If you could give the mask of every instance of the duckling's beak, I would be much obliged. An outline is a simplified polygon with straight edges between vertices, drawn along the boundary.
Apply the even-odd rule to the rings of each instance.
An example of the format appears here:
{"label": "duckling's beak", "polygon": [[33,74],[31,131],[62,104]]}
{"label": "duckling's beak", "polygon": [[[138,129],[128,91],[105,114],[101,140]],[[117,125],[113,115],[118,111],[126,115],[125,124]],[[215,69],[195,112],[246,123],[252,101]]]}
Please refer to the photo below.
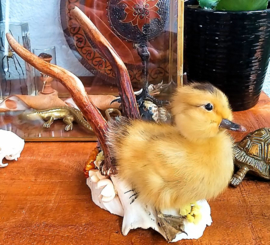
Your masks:
{"label": "duckling's beak", "polygon": [[223,128],[235,131],[242,131],[242,132],[246,131],[246,128],[243,126],[235,123],[231,121],[226,119],[222,119],[222,120],[219,127],[222,128]]}

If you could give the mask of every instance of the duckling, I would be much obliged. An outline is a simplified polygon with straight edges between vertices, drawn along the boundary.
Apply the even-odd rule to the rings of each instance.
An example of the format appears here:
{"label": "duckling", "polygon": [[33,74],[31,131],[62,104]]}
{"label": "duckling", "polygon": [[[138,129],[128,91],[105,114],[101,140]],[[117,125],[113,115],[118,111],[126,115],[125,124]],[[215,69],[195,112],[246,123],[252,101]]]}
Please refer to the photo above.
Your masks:
{"label": "duckling", "polygon": [[226,129],[238,131],[245,131],[244,127],[232,122],[232,112],[227,98],[224,93],[210,84],[193,83],[179,88],[172,99],[171,109],[174,120],[173,125],[121,118],[120,120],[109,123],[109,131],[107,135],[107,143],[115,159],[119,177],[131,184],[141,201],[151,205],[161,214],[163,210],[172,209],[183,209],[188,205],[202,199],[212,199],[222,192],[228,185],[233,172],[233,141]]}

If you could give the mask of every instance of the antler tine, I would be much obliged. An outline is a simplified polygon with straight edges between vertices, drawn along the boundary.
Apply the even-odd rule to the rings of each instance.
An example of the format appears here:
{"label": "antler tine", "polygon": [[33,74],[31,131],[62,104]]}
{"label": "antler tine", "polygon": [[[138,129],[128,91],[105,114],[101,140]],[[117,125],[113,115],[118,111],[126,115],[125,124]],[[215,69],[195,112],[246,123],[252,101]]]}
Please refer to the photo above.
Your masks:
{"label": "antler tine", "polygon": [[117,79],[117,84],[119,92],[122,102],[122,106],[123,114],[129,118],[136,119],[140,117],[135,96],[133,90],[128,72],[126,66],[111,45],[86,15],[77,7],[76,7],[69,12],[75,19],[79,23],[80,27],[84,30],[85,34],[89,37],[98,49],[100,53],[104,55],[105,58],[109,61],[113,68],[116,73]]}
{"label": "antler tine", "polygon": [[71,95],[73,99],[84,115],[89,122],[94,132],[99,140],[104,153],[105,157],[106,164],[111,165],[111,156],[107,146],[105,138],[106,136],[106,132],[108,128],[107,123],[97,108],[91,102],[80,79],[70,72],[56,65],[51,64],[47,62],[33,54],[18,43],[9,32],[6,35],[8,41],[10,45],[17,54],[23,59],[41,72],[57,79],[67,88]]}

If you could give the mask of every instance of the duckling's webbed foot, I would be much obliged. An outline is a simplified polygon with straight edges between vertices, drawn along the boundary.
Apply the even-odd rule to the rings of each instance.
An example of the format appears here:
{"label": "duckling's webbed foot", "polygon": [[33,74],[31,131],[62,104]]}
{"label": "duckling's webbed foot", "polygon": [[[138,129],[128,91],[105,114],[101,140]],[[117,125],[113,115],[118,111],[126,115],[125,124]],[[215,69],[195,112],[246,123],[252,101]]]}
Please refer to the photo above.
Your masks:
{"label": "duckling's webbed foot", "polygon": [[102,161],[101,165],[100,163],[99,169],[102,175],[108,176],[112,175],[116,175],[117,173],[116,165],[114,164],[115,160],[112,158],[108,158],[106,159],[105,157],[104,161]]}
{"label": "duckling's webbed foot", "polygon": [[184,217],[180,216],[166,215],[167,214],[158,213],[157,218],[158,225],[164,230],[166,237],[167,241],[171,241],[175,238],[178,233],[186,233],[184,230]]}

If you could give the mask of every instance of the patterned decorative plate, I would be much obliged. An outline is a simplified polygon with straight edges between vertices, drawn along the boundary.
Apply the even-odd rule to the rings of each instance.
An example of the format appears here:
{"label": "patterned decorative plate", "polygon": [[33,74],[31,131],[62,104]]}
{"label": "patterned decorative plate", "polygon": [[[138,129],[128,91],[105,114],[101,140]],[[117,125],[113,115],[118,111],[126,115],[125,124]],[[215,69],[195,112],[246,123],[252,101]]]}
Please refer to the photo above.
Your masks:
{"label": "patterned decorative plate", "polygon": [[149,74],[149,83],[157,83],[168,78],[169,44],[170,33],[163,30],[168,28],[169,0],[97,0],[61,0],[61,17],[62,27],[69,45],[75,55],[82,65],[94,74],[111,83],[115,83],[115,75],[109,62],[101,56],[85,36],[82,30],[76,21],[70,16],[69,12],[74,6],[78,6],[91,20],[112,45],[125,63],[128,69],[133,84],[141,84],[141,79],[142,67],[141,60],[134,45],[139,42],[142,37],[148,40],[147,45],[150,53]]}
{"label": "patterned decorative plate", "polygon": [[144,0],[146,1],[138,0],[108,0],[108,4],[107,13],[109,21],[112,27],[121,38],[125,40],[133,42],[139,44],[145,41],[148,41],[156,37],[162,33],[165,27],[166,22],[168,22],[169,8],[169,0]]}

